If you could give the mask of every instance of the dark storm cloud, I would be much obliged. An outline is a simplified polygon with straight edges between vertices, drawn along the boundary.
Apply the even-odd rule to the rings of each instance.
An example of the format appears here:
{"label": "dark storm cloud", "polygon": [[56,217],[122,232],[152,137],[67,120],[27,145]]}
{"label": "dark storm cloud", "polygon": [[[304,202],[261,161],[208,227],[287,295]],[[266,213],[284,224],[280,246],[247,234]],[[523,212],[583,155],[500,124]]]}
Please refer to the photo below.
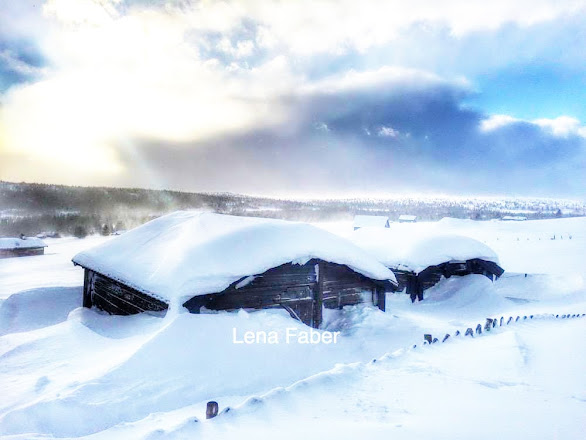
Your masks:
{"label": "dark storm cloud", "polygon": [[[251,192],[268,194],[322,192],[393,192],[424,191],[474,193],[554,194],[561,192],[577,195],[584,195],[584,178],[579,170],[585,166],[585,139],[577,135],[556,136],[532,123],[514,122],[484,132],[480,122],[487,117],[479,112],[461,105],[468,92],[459,86],[446,84],[420,85],[405,82],[386,89],[365,87],[360,90],[329,92],[317,92],[281,98],[289,107],[290,116],[289,124],[275,128],[258,129],[236,135],[222,136],[199,143],[177,145],[145,143],[139,148],[142,159],[156,166],[159,178],[164,186],[220,191]],[[128,166],[132,167],[135,158],[127,157]]]}

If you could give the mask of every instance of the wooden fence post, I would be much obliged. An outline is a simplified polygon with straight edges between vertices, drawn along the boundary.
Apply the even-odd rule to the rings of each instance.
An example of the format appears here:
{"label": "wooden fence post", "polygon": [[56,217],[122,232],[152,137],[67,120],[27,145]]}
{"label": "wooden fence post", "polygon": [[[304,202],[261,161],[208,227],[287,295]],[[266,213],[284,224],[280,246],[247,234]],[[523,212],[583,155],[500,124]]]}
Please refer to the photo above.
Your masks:
{"label": "wooden fence post", "polygon": [[218,409],[219,407],[217,402],[213,401],[209,401],[208,403],[207,401],[206,414],[206,419],[210,419],[216,417],[218,414]]}

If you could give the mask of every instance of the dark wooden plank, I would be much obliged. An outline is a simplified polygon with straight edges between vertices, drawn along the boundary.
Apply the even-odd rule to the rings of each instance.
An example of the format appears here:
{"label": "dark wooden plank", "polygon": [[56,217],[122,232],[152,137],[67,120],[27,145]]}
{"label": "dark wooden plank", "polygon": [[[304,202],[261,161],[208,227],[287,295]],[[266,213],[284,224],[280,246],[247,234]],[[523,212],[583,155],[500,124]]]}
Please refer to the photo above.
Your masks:
{"label": "dark wooden plank", "polygon": [[140,292],[125,285],[95,272],[88,281],[91,287],[91,300],[92,304],[112,314],[134,314],[149,311],[162,311],[167,309],[167,304],[162,301]]}
{"label": "dark wooden plank", "polygon": [[82,303],[83,307],[90,308],[92,307],[91,283],[91,277],[93,276],[93,272],[85,268],[84,273],[83,299]]}
{"label": "dark wooden plank", "polygon": [[314,304],[313,311],[312,327],[317,328],[321,325],[323,317],[322,315],[323,301],[324,281],[326,277],[327,264],[325,264],[320,260],[317,265],[317,284],[313,290],[314,295],[313,300]]}

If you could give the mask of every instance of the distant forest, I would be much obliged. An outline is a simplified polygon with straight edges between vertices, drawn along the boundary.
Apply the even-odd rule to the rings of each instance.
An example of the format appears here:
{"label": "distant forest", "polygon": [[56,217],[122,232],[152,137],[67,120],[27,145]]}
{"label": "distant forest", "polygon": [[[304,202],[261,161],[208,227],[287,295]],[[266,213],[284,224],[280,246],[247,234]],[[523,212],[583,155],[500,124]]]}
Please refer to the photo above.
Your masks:
{"label": "distant forest", "polygon": [[403,214],[416,215],[419,220],[438,220],[444,217],[465,218],[484,220],[499,218],[505,215],[523,215],[530,219],[536,219],[566,216],[582,216],[586,214],[586,203],[565,200],[539,199],[522,199],[450,198],[446,197],[428,198],[362,199],[299,201],[255,197],[232,194],[214,194],[128,188],[82,187],[26,183],[0,182],[0,236],[14,236],[22,233],[29,236],[45,233],[81,236],[98,233],[107,234],[132,228],[160,216],[177,210],[198,209],[234,215],[257,216],[305,221],[323,221],[350,220],[357,214],[386,215],[393,221]]}

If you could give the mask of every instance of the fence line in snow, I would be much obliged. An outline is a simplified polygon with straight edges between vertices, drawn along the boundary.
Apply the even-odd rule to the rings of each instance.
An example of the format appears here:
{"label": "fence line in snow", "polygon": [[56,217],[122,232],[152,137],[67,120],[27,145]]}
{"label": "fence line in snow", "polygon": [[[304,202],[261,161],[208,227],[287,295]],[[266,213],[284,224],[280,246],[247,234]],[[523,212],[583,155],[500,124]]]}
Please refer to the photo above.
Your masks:
{"label": "fence line in snow", "polygon": [[[468,327],[465,332],[464,336],[469,336],[473,338],[475,334],[480,335],[484,332],[489,332],[493,329],[500,327],[507,326],[520,321],[543,319],[565,319],[582,318],[586,316],[586,313],[578,313],[576,314],[559,314],[517,315],[515,319],[510,315],[505,324],[504,316],[501,316],[500,319],[494,318],[487,318],[483,326],[480,322],[473,331],[473,327]],[[430,333],[426,333],[424,336],[424,341],[423,345],[431,345],[439,342],[439,339]],[[442,339],[441,344],[451,338],[451,334],[447,333]],[[454,334],[454,336],[460,336],[461,334],[458,329]],[[413,348],[417,348],[417,345],[413,345]]]}

